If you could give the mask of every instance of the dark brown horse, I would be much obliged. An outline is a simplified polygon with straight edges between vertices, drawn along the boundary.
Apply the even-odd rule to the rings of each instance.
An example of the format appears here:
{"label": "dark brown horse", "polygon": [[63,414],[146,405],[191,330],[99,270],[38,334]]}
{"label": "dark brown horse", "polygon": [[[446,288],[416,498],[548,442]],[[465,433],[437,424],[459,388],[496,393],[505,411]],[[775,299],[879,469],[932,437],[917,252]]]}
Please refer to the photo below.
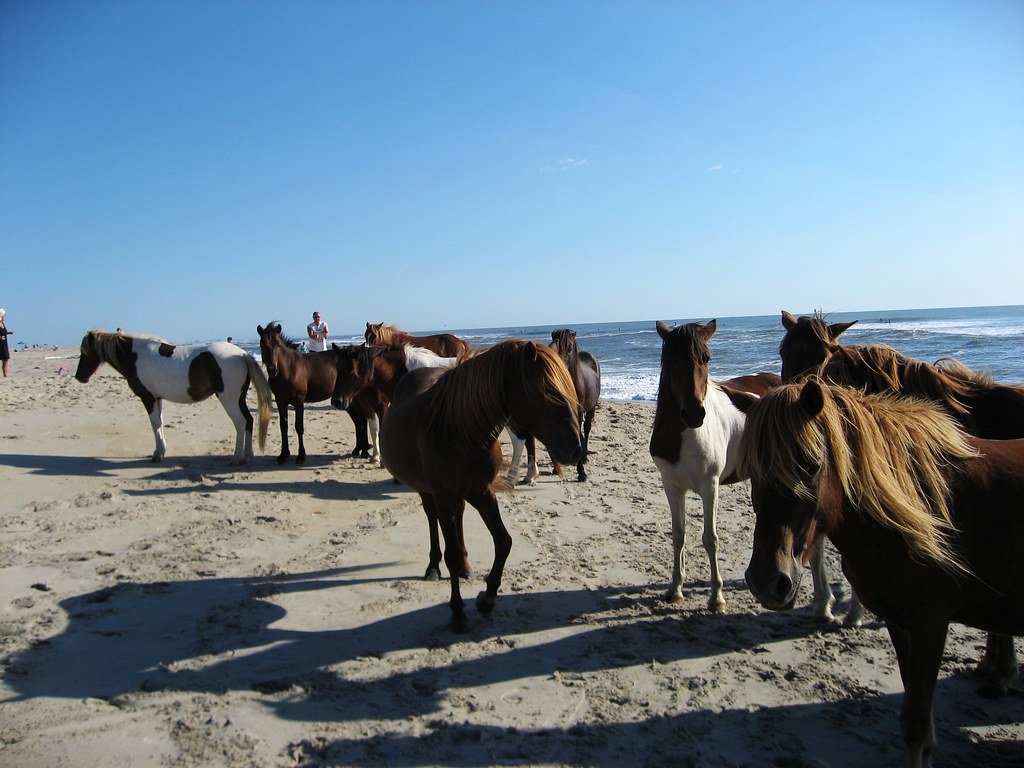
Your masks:
{"label": "dark brown horse", "polygon": [[658,321],[656,328],[662,340],[661,370],[654,424],[650,445],[651,456],[660,473],[671,513],[673,538],[673,574],[666,600],[681,604],[685,564],[685,497],[688,490],[702,497],[704,527],[702,540],[709,559],[711,575],[708,608],[714,612],[724,612],[723,582],[718,567],[716,520],[719,486],[747,479],[737,468],[737,456],[745,419],[722,387],[758,394],[762,394],[780,383],[779,377],[766,372],[729,380],[720,384],[709,378],[710,349],[708,343],[718,324],[713,320],[706,324],[693,323],[672,328]]}
{"label": "dark brown horse", "polygon": [[858,321],[829,324],[820,312],[812,316],[795,317],[788,312],[782,310],[782,323],[786,331],[781,343],[779,351],[782,362],[782,381],[789,382],[802,375],[815,370],[831,356],[839,347],[838,337]]}
{"label": "dark brown horse", "polygon": [[[885,621],[897,655],[905,691],[901,716],[906,766],[929,764],[936,745],[931,705],[950,621],[980,628],[1008,642],[1012,658],[1012,635],[1024,634],[1024,457],[1024,441],[987,441],[965,434],[934,402],[864,394],[813,378],[803,384],[788,384],[749,404],[741,460],[750,477],[756,518],[753,551],[745,579],[754,595],[769,609],[782,610],[793,606],[806,557],[821,536],[827,536],[842,554],[843,570],[865,605]],[[1009,679],[1017,675],[1016,659],[1003,672]]]}
{"label": "dark brown horse", "polygon": [[591,353],[579,350],[576,339],[577,334],[574,330],[562,328],[551,332],[551,346],[567,366],[575,387],[580,406],[580,419],[582,436],[583,456],[577,465],[578,481],[585,481],[587,477],[585,469],[589,452],[588,444],[595,414],[599,403],[601,388],[600,363]]}
{"label": "dark brown horse", "polygon": [[[305,353],[295,341],[283,335],[281,324],[272,321],[265,327],[257,326],[262,360],[268,371],[268,380],[276,401],[279,415],[282,448],[277,460],[282,465],[290,454],[288,443],[288,405],[295,409],[295,427],[298,443],[297,463],[303,463],[306,457],[303,420],[305,404],[327,401],[333,394],[336,378],[335,356],[332,351]],[[377,413],[374,403],[353,404],[348,410],[355,426],[357,443],[352,455],[368,456],[370,448],[367,432],[367,413]]]}
{"label": "dark brown horse", "polygon": [[461,339],[449,333],[421,336],[415,336],[393,326],[382,323],[371,323],[367,322],[364,337],[368,346],[376,345],[393,346],[407,344],[428,349],[443,357],[454,357],[471,351],[470,345]]}
{"label": "dark brown horse", "polygon": [[[494,609],[506,559],[511,549],[511,538],[502,521],[494,490],[503,458],[497,436],[511,418],[540,438],[559,461],[576,464],[582,452],[575,391],[564,364],[550,349],[529,341],[509,339],[451,369],[423,368],[408,373],[400,380],[380,431],[383,464],[395,477],[418,492],[429,521],[437,521],[444,539],[444,558],[451,578],[450,629],[461,633],[470,629],[459,587],[459,572],[464,565],[465,551],[460,522],[467,502],[479,511],[494,541],[495,558],[486,582],[486,591],[479,594],[475,603],[480,614],[490,614]],[[431,544],[431,559],[440,562],[441,552]]]}
{"label": "dark brown horse", "polygon": [[[410,345],[392,346],[343,345],[332,344],[337,376],[331,402],[336,408],[347,409],[361,400],[380,404],[381,419],[385,414],[399,379],[411,370],[423,367],[452,368],[459,358],[439,356],[427,349]],[[379,420],[375,415],[368,418],[368,429],[371,448],[369,459],[380,461],[379,440]]]}

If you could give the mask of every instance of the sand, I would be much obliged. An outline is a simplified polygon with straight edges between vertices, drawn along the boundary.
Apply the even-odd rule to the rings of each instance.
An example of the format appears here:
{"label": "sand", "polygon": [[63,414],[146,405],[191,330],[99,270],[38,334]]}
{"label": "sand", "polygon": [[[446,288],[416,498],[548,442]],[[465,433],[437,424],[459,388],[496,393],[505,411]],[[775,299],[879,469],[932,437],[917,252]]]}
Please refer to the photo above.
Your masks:
{"label": "sand", "polygon": [[[591,440],[590,481],[581,484],[544,474],[537,486],[501,495],[502,514],[515,540],[496,612],[485,620],[471,606],[494,551],[479,517],[467,513],[468,546],[475,573],[463,589],[473,629],[460,637],[446,629],[448,584],[422,581],[427,557],[426,523],[416,496],[377,467],[346,456],[355,441],[348,416],[319,405],[306,410],[307,463],[279,465],[276,414],[266,452],[243,470],[229,466],[233,430],[217,402],[166,406],[168,456],[161,465],[149,462],[154,440],[142,405],[109,367],[84,386],[73,379],[75,350],[15,352],[9,379],[0,380],[0,468],[0,766],[329,766],[340,765],[874,766],[899,764],[903,750],[897,720],[902,688],[885,628],[873,619],[861,630],[813,622],[805,601],[789,614],[765,611],[743,585],[754,523],[747,483],[725,489],[719,513],[720,550],[728,607],[724,616],[706,612],[708,563],[700,543],[701,516],[695,496],[688,503],[686,603],[672,607],[661,600],[670,576],[670,521],[659,478],[647,450],[653,417],[652,404],[602,402]],[[981,631],[953,626],[939,680],[936,709],[940,766],[1024,765],[1024,700],[1020,687],[998,702],[976,697],[971,671],[984,643]],[[850,595],[833,552],[830,557],[841,611]]]}

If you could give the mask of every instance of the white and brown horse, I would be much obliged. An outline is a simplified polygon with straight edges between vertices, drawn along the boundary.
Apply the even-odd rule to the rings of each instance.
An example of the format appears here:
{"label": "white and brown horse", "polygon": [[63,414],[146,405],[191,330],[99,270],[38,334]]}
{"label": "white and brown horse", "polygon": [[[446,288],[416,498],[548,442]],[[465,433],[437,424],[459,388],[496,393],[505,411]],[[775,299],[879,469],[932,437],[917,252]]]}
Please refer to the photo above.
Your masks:
{"label": "white and brown horse", "polygon": [[156,338],[92,330],[82,339],[79,364],[75,376],[82,383],[86,383],[103,363],[107,363],[125,378],[130,388],[142,401],[149,415],[156,442],[152,460],[159,463],[166,454],[166,444],[163,434],[162,406],[164,400],[182,403],[200,402],[215,394],[237,430],[233,463],[240,464],[252,459],[253,419],[246,402],[250,381],[255,386],[258,401],[259,427],[258,437],[260,448],[264,447],[271,411],[271,393],[269,385],[258,364],[248,353],[231,343],[217,342],[178,346]]}

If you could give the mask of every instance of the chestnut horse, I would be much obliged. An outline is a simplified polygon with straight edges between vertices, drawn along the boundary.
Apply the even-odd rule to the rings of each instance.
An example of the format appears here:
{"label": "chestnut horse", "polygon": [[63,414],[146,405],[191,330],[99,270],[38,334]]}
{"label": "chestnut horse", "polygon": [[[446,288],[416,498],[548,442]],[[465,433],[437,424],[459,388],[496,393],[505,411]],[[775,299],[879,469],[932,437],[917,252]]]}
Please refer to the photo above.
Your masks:
{"label": "chestnut horse", "polygon": [[[907,766],[929,765],[936,745],[931,705],[950,621],[957,621],[1007,639],[1012,657],[1012,635],[1024,634],[1024,531],[1024,441],[990,441],[965,434],[943,410],[928,401],[865,394],[813,378],[803,384],[784,385],[757,401],[747,401],[747,426],[741,449],[741,464],[750,475],[756,519],[753,550],[745,578],[752,592],[768,609],[783,610],[793,606],[802,573],[802,562],[821,536],[827,536],[843,556],[843,570],[865,605],[885,621],[897,656],[905,693],[900,717]],[[1018,674],[1016,659],[1004,672],[1008,681]]]}
{"label": "chestnut horse", "polygon": [[[295,414],[295,428],[298,444],[297,463],[303,463],[306,457],[303,420],[305,404],[328,400],[332,396],[336,379],[335,356],[332,351],[305,353],[295,341],[283,335],[281,323],[271,322],[265,327],[257,326],[262,360],[268,371],[269,383],[277,402],[282,446],[277,462],[282,465],[290,455],[288,443],[288,405],[294,406]],[[354,423],[356,435],[356,445],[352,456],[368,456],[370,447],[367,437],[367,414],[382,415],[382,405],[368,400],[353,405],[347,410]]]}
{"label": "chestnut horse", "polygon": [[673,565],[672,583],[665,597],[671,603],[682,603],[682,586],[685,570],[685,497],[687,491],[693,491],[702,498],[704,519],[703,544],[709,558],[711,574],[709,608],[712,612],[724,612],[723,582],[719,570],[717,554],[716,512],[720,484],[737,483],[747,478],[737,467],[737,453],[744,426],[744,415],[732,404],[722,385],[759,396],[781,382],[775,374],[762,373],[731,379],[720,384],[710,379],[708,370],[711,354],[708,344],[717,327],[716,319],[704,325],[693,323],[672,328],[658,321],[656,328],[662,340],[661,371],[650,451],[653,460],[660,473],[672,517]]}
{"label": "chestnut horse", "polygon": [[449,333],[421,336],[414,336],[393,326],[382,323],[371,323],[367,322],[364,336],[367,346],[379,345],[392,346],[408,344],[428,349],[441,356],[448,357],[454,357],[471,351],[470,345],[461,339]]}
{"label": "chestnut horse", "polygon": [[171,344],[161,339],[91,330],[83,337],[75,379],[86,383],[103,363],[107,363],[125,378],[130,388],[142,401],[149,415],[156,443],[152,461],[160,462],[166,454],[162,415],[164,400],[183,403],[199,402],[215,394],[235,426],[236,440],[232,463],[241,464],[252,460],[253,419],[246,402],[250,380],[255,387],[258,401],[259,427],[258,437],[260,448],[264,448],[271,410],[271,392],[266,379],[253,357],[231,343],[217,342],[184,346]]}
{"label": "chestnut horse", "polygon": [[[449,571],[451,587],[449,628],[460,634],[470,629],[459,587],[459,572],[466,556],[460,521],[467,502],[479,511],[493,539],[496,554],[484,590],[476,599],[477,610],[485,616],[493,611],[506,560],[511,548],[511,538],[502,521],[494,490],[503,458],[497,437],[511,418],[542,440],[558,461],[577,463],[582,452],[575,389],[563,362],[550,349],[531,341],[507,340],[461,363],[453,369],[423,368],[408,373],[398,382],[391,405],[381,425],[382,462],[393,476],[418,492],[430,525],[439,525],[444,539],[444,559]],[[440,562],[441,553],[431,551],[431,559]]]}
{"label": "chestnut horse", "polygon": [[[828,382],[859,388],[872,393],[890,393],[927,399],[939,404],[970,434],[987,439],[1024,439],[1024,386],[999,384],[990,377],[973,371],[954,359],[944,358],[932,364],[908,357],[885,345],[840,345],[836,339],[853,323],[827,324],[822,316],[796,318],[783,311],[783,325],[788,329],[779,348],[783,363],[783,380],[790,380],[813,370]],[[854,593],[846,620],[847,624],[859,624],[862,611]],[[811,565],[820,580],[825,578],[824,559],[816,552]],[[999,695],[1006,692],[997,685],[983,684],[981,691],[987,695]]]}

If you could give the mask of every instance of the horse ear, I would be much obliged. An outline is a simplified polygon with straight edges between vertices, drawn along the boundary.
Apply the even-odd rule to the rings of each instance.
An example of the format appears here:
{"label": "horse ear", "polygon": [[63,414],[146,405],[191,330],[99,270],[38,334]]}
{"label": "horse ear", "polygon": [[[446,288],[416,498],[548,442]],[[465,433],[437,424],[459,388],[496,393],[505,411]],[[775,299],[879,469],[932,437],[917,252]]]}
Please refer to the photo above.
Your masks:
{"label": "horse ear", "polygon": [[801,390],[798,401],[800,405],[808,415],[812,418],[816,417],[824,408],[825,396],[824,390],[820,382],[813,380],[809,380]]}
{"label": "horse ear", "polygon": [[551,340],[553,341],[557,341],[560,331],[556,329],[551,332]]}
{"label": "horse ear", "polygon": [[700,334],[704,341],[708,340],[713,336],[717,329],[717,319],[713,319],[703,326]]}
{"label": "horse ear", "polygon": [[782,324],[786,330],[790,330],[797,325],[798,321],[797,318],[787,311],[783,310],[782,313]]}
{"label": "horse ear", "polygon": [[857,322],[856,320],[844,323],[834,323],[829,325],[829,333],[832,339],[834,340],[845,331]]}
{"label": "horse ear", "polygon": [[656,321],[656,329],[658,334],[663,340],[667,340],[668,335],[670,334],[671,330],[668,325],[660,321]]}
{"label": "horse ear", "polygon": [[332,342],[331,346],[336,355],[342,353],[343,351],[342,347],[341,347],[336,343]]}
{"label": "horse ear", "polygon": [[257,325],[257,332],[260,337],[264,334],[264,330],[262,326],[261,325]]}
{"label": "horse ear", "polygon": [[276,333],[282,333],[283,331],[282,325],[279,323],[273,326],[269,329]]}
{"label": "horse ear", "polygon": [[722,385],[721,389],[726,393],[730,400],[737,409],[746,414],[753,405],[760,400],[759,396],[755,394],[735,389]]}

